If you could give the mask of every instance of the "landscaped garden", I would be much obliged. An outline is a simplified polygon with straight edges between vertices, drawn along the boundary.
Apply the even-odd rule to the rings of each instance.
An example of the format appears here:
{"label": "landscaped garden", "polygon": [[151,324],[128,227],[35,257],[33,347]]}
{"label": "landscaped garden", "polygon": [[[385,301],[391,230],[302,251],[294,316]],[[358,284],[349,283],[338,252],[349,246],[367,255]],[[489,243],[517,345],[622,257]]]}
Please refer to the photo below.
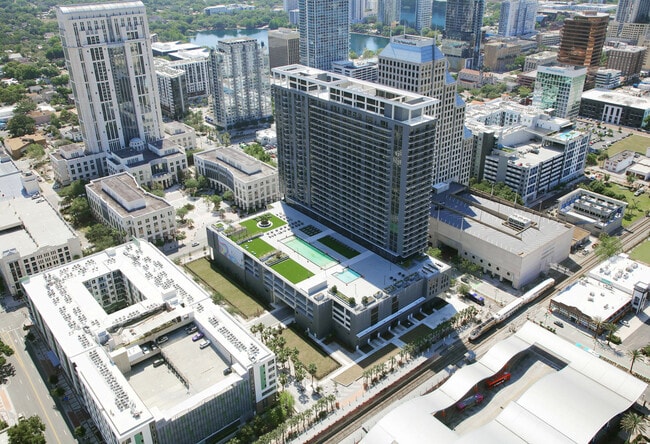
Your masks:
{"label": "landscaped garden", "polygon": [[201,258],[185,265],[188,270],[209,288],[222,296],[224,300],[240,314],[246,318],[252,318],[262,314],[265,308],[250,295],[236,284],[232,282],[205,258]]}
{"label": "landscaped garden", "polygon": [[321,379],[335,370],[340,366],[338,362],[332,358],[326,353],[310,338],[305,334],[301,332],[296,324],[292,324],[282,331],[282,335],[286,340],[286,348],[290,349],[295,348],[299,350],[300,361],[307,367],[310,363],[316,364],[317,370],[314,376],[317,379]]}
{"label": "landscaped garden", "polygon": [[245,249],[257,258],[261,257],[270,252],[275,250],[275,248],[263,240],[259,237],[257,237],[241,244],[241,247]]}
{"label": "landscaped garden", "polygon": [[329,235],[318,239],[318,242],[330,248],[343,256],[348,259],[352,258],[360,254],[358,251],[335,238]]}
{"label": "landscaped garden", "polygon": [[[252,219],[240,222],[239,224],[243,227],[247,229],[248,236],[252,236],[258,233],[266,232],[284,225],[287,223],[276,216],[269,213],[267,213]],[[263,224],[266,220],[270,225],[265,227]]]}
{"label": "landscaped garden", "polygon": [[302,281],[314,275],[314,274],[299,264],[295,261],[291,259],[287,259],[270,267],[288,280],[292,283],[297,283]]}
{"label": "landscaped garden", "polygon": [[424,337],[433,332],[433,330],[424,324],[420,324],[398,338],[406,344],[413,342],[418,339]]}
{"label": "landscaped garden", "polygon": [[612,144],[607,150],[609,157],[612,157],[616,154],[625,150],[634,151],[645,155],[647,147],[650,147],[650,138],[634,134],[632,135]]}
{"label": "landscaped garden", "polygon": [[388,344],[360,361],[341,374],[334,378],[336,382],[342,385],[347,386],[358,379],[362,377],[365,371],[379,364],[384,363],[399,354],[400,350],[394,344]]}

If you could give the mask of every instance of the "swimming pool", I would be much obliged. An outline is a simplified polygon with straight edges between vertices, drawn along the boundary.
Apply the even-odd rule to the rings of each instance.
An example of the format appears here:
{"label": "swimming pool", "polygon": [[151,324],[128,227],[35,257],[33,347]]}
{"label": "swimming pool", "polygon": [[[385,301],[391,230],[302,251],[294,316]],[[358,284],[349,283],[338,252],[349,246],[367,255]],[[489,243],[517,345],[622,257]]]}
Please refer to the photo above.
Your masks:
{"label": "swimming pool", "polygon": [[341,272],[332,273],[336,278],[347,284],[362,276],[360,274],[349,268],[347,268]]}
{"label": "swimming pool", "polygon": [[288,247],[316,265],[322,268],[328,268],[338,263],[338,261],[300,238],[294,236],[282,242]]}

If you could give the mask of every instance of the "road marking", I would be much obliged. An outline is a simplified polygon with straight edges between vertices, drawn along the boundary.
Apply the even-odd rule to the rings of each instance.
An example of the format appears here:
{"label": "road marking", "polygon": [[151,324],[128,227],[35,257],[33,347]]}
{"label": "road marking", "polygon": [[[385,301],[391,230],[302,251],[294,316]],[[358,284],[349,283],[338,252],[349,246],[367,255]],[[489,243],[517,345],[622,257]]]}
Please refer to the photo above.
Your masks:
{"label": "road marking", "polygon": [[[50,418],[48,412],[43,403],[34,384],[28,374],[25,371],[25,376],[26,376],[41,408],[45,415],[45,419],[49,425],[50,429],[58,443],[62,443]],[[14,353],[14,354],[20,366],[25,370],[27,369],[19,353]],[[2,340],[6,339],[6,335],[4,333],[0,333],[0,336],[4,339]],[[9,337],[7,341],[8,342],[12,339]],[[63,411],[62,414],[66,414]]]}

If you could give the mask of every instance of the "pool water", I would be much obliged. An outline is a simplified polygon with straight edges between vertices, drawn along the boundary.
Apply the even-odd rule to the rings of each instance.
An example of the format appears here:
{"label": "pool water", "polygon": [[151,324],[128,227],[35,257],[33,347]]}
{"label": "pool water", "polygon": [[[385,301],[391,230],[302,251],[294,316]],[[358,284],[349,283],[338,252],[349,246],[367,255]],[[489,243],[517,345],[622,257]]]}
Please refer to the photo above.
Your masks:
{"label": "pool water", "polygon": [[347,268],[341,272],[333,273],[334,276],[338,279],[347,284],[362,276],[360,274],[349,268]]}
{"label": "pool water", "polygon": [[285,241],[284,244],[311,262],[322,268],[328,268],[338,263],[338,261],[300,238],[294,236]]}

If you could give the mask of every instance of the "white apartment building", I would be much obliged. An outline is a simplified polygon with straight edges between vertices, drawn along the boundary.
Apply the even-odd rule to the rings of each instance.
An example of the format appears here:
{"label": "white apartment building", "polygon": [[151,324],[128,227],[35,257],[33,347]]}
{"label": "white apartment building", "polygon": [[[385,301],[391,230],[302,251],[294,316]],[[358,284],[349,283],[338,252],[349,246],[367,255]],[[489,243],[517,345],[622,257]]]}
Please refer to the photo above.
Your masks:
{"label": "white apartment building", "polygon": [[270,88],[269,79],[265,66],[264,54],[257,40],[249,38],[236,38],[219,41],[216,49],[211,51],[210,56],[213,97],[212,101],[214,120],[215,124],[226,129],[231,129],[234,125],[261,120],[271,116]]}
{"label": "white apartment building", "polygon": [[13,295],[23,294],[19,282],[24,277],[38,273],[69,262],[80,257],[82,253],[81,242],[75,233],[65,222],[57,211],[43,198],[31,199],[18,196],[12,199],[0,201],[0,273],[9,292]]}
{"label": "white apartment building", "polygon": [[[230,427],[237,427],[254,416],[255,412],[269,405],[277,389],[277,376],[274,354],[222,307],[214,304],[207,293],[154,246],[142,240],[135,240],[34,276],[22,283],[35,325],[60,362],[62,368],[107,444],[194,444]],[[204,334],[201,342],[193,340],[192,328]]]}
{"label": "white apartment building", "polygon": [[166,60],[159,59],[155,59],[154,64],[162,114],[172,119],[182,120],[187,110],[188,103],[185,94],[186,87],[185,72],[168,65]]}
{"label": "white apartment building", "polygon": [[299,17],[298,21],[300,36],[299,44],[300,58],[300,64],[327,71],[331,69],[332,62],[347,59],[349,54],[349,0],[333,0],[325,2],[318,0],[298,0]]}
{"label": "white apartment building", "polygon": [[236,147],[228,147],[208,150],[194,155],[194,160],[197,172],[208,179],[211,186],[219,191],[233,191],[235,203],[241,209],[250,210],[262,208],[269,204],[280,199],[278,170],[244,153]]}
{"label": "white apartment building", "polygon": [[94,216],[105,224],[129,236],[148,240],[152,242],[173,240],[176,229],[176,209],[164,199],[147,192],[141,188],[129,173],[125,172],[91,181],[86,187],[86,193],[90,208]]}
{"label": "white apartment building", "polygon": [[154,46],[157,53],[166,55],[169,59],[155,58],[156,66],[164,66],[183,71],[185,75],[184,96],[189,100],[198,98],[207,97],[210,93],[209,54],[209,50],[205,48],[201,48],[185,47],[184,44],[162,43]]}
{"label": "white apartment building", "polygon": [[538,0],[505,0],[501,5],[499,27],[498,35],[506,37],[528,35],[535,32],[535,22],[538,6]]}
{"label": "white apartment building", "polygon": [[50,159],[53,170],[55,181],[61,185],[65,186],[76,180],[87,180],[100,176],[105,170],[106,154],[102,152],[93,154],[88,153],[83,143],[73,143],[75,144],[62,145],[50,154]]}

